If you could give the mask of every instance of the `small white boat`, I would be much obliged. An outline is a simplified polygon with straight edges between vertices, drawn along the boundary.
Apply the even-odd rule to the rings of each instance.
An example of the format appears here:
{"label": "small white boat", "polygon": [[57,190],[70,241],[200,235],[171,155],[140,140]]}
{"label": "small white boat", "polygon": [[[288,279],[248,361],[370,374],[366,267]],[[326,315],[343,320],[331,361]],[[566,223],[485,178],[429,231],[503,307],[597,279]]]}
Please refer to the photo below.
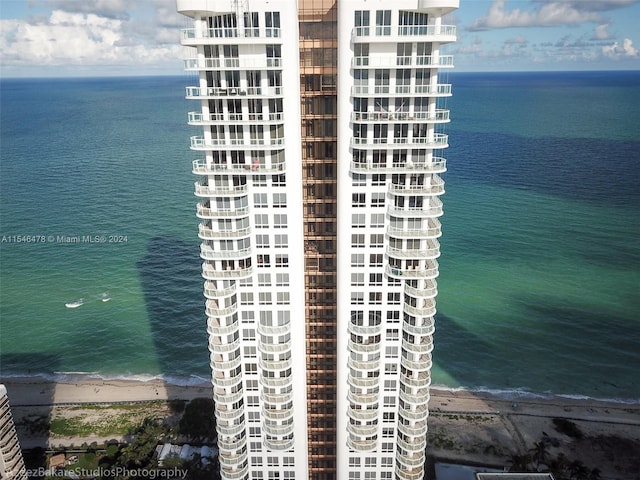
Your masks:
{"label": "small white boat", "polygon": [[111,298],[106,292],[102,294],[101,299],[102,302],[107,302],[111,300]]}
{"label": "small white boat", "polygon": [[70,302],[65,304],[65,307],[70,308],[77,308],[82,305],[84,304],[84,299],[80,299],[74,302]]}

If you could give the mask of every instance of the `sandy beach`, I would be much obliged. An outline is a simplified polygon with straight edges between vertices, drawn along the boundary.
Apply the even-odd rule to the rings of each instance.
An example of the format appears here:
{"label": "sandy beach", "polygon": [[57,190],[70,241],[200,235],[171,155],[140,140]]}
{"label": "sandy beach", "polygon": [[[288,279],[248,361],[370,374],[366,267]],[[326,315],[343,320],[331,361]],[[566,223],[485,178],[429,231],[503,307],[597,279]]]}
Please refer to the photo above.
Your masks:
{"label": "sandy beach", "polygon": [[[506,466],[511,455],[525,453],[544,437],[551,439],[550,453],[556,455],[561,452],[569,458],[578,459],[590,468],[599,468],[603,479],[639,478],[640,462],[640,402],[622,403],[604,400],[525,396],[509,399],[494,395],[463,390],[450,390],[431,388],[428,453],[440,459],[499,466]],[[189,400],[199,397],[210,397],[212,387],[208,384],[188,385],[170,385],[159,379],[140,381],[85,379],[77,382],[54,382],[30,378],[9,378],[4,380],[23,447],[40,445],[49,447],[53,446],[90,444],[107,440],[94,435],[81,438],[49,438],[45,435],[33,435],[24,430],[25,420],[37,415],[65,416],[87,404],[111,404],[175,400]],[[576,424],[583,434],[581,439],[571,438],[555,429],[553,418],[567,419]]]}

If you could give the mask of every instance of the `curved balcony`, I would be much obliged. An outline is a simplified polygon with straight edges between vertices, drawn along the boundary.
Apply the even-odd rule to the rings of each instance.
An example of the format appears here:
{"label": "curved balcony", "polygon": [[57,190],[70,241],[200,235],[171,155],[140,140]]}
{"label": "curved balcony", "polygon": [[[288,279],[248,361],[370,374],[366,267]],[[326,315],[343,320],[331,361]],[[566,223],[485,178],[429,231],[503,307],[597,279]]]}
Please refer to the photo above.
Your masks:
{"label": "curved balcony", "polygon": [[[232,164],[219,165],[217,164],[207,164],[204,159],[193,161],[192,173],[202,175],[222,174],[239,175],[278,175],[286,172],[285,166],[285,162],[268,165],[259,163],[238,165]],[[259,140],[263,143],[268,140]]]}
{"label": "curved balcony", "polygon": [[438,217],[443,215],[443,203],[438,197],[427,198],[423,205],[419,206],[403,206],[389,205],[387,211],[389,215],[397,217],[404,217],[425,218]]}
{"label": "curved balcony", "polygon": [[[241,385],[242,381],[242,377],[239,375],[231,377],[214,377],[212,381],[213,387],[232,387]],[[220,371],[215,373],[221,373]]]}
{"label": "curved balcony", "polygon": [[[283,325],[275,326],[266,326],[259,322],[257,329],[258,329],[258,333],[269,336],[276,335],[282,335],[287,333],[290,329],[290,321],[286,321]],[[291,342],[286,342],[289,344]]]}
{"label": "curved balcony", "polygon": [[408,469],[412,467],[420,466],[424,465],[426,458],[425,454],[422,452],[413,452],[413,455],[405,455],[399,451],[396,457],[397,461],[405,465]]}
{"label": "curved balcony", "polygon": [[426,422],[418,422],[414,425],[406,425],[399,422],[398,427],[399,432],[409,436],[419,436],[426,435],[427,431],[427,426]]}
{"label": "curved balcony", "polygon": [[285,409],[281,410],[269,409],[263,408],[261,412],[263,417],[268,420],[277,421],[285,421],[293,418],[293,409]]}
{"label": "curved balcony", "polygon": [[[456,25],[424,25],[422,26],[399,26],[395,27],[387,26],[374,26],[356,27],[352,29],[351,36],[354,43],[366,42],[367,43],[376,43],[403,42],[412,41],[447,43],[456,41]],[[410,39],[405,37],[411,37]]]}
{"label": "curved balcony", "polygon": [[218,353],[212,353],[210,356],[210,365],[213,371],[221,371],[232,370],[240,366],[242,361],[241,356],[231,360],[213,360],[214,355],[218,355]]}
{"label": "curved balcony", "polygon": [[281,353],[289,351],[291,348],[291,344],[290,340],[283,343],[275,343],[271,344],[262,342],[259,342],[258,346],[258,350],[263,353]]}
{"label": "curved balcony", "polygon": [[216,286],[215,282],[210,281],[206,281],[204,284],[204,293],[206,297],[214,299],[226,297],[233,295],[236,291],[236,285],[220,289]]}
{"label": "curved balcony", "polygon": [[202,267],[202,275],[204,279],[209,280],[215,280],[231,278],[239,279],[242,278],[246,278],[252,275],[253,271],[253,267],[239,268],[228,270],[217,270],[208,264],[203,262]]}
{"label": "curved balcony", "polygon": [[431,55],[409,56],[399,56],[395,54],[389,55],[363,56],[352,57],[351,61],[351,66],[358,69],[367,68],[407,68],[412,67],[423,68],[453,68],[454,64],[454,59],[453,55]]}
{"label": "curved balcony", "polygon": [[404,184],[389,184],[389,192],[395,195],[425,196],[430,195],[441,195],[445,193],[444,186],[444,180],[435,173],[431,178],[430,184],[412,184],[408,185]]}
{"label": "curved balcony", "polygon": [[406,267],[393,267],[387,264],[385,267],[385,273],[392,278],[405,279],[432,279],[437,277],[439,273],[438,270],[438,264],[436,260],[428,260],[425,267],[414,267],[410,266]]}
{"label": "curved balcony", "polygon": [[292,364],[291,358],[286,359],[282,360],[265,360],[261,357],[259,360],[259,365],[262,369],[274,372],[278,372],[286,370],[290,368]]}
{"label": "curved balcony", "polygon": [[370,436],[375,435],[378,429],[378,424],[372,425],[356,425],[349,423],[347,426],[347,431],[350,435],[363,436]]}
{"label": "curved balcony", "polygon": [[377,439],[368,439],[362,440],[354,438],[353,439],[351,435],[347,440],[347,446],[351,449],[358,451],[369,451],[374,450],[377,444]]}
{"label": "curved balcony", "polygon": [[260,396],[261,399],[266,405],[281,406],[292,400],[293,395],[291,392],[279,394],[275,394],[262,392]]}
{"label": "curved balcony", "polygon": [[381,343],[379,342],[365,344],[363,343],[359,343],[353,342],[350,338],[349,343],[349,351],[364,353],[369,353],[379,351],[381,347]]}
{"label": "curved balcony", "polygon": [[[452,96],[452,84],[436,84],[434,85],[397,85],[393,87],[389,85],[358,85],[352,87],[352,97],[395,97],[399,95],[411,97],[428,97],[433,98],[448,97]],[[431,123],[445,123],[449,120],[439,120],[433,117],[432,121],[422,120],[422,122]],[[395,121],[395,118],[388,120]]]}
{"label": "curved balcony", "polygon": [[409,377],[405,375],[401,375],[400,379],[401,383],[411,387],[428,387],[431,382],[430,372],[420,372],[417,377]]}
{"label": "curved balcony", "polygon": [[426,388],[426,392],[414,394],[410,393],[400,390],[399,395],[401,400],[402,400],[413,405],[427,405],[429,400],[430,396]]}
{"label": "curved balcony", "polygon": [[261,376],[261,382],[264,386],[274,388],[281,388],[290,386],[293,382],[292,376],[282,377],[276,377],[278,378],[271,377]]}
{"label": "curved balcony", "polygon": [[[375,111],[371,112],[351,112],[351,118],[352,122],[357,123],[381,122],[386,123],[418,123],[422,124],[427,123],[446,123],[450,121],[450,111],[447,109],[437,109],[433,112],[402,112],[398,111],[392,112]],[[359,96],[361,91],[367,91],[371,88],[367,86],[354,86],[352,89],[352,96]]]}
{"label": "curved balcony", "polygon": [[271,425],[267,422],[263,422],[262,426],[265,433],[269,435],[280,436],[291,434],[294,430],[294,426],[293,422],[289,424],[281,425]]}
{"label": "curved balcony", "polygon": [[216,403],[224,404],[222,403],[232,404],[242,398],[244,394],[242,390],[238,392],[232,393],[227,393],[223,391],[217,392],[214,390],[213,398]]}
{"label": "curved balcony", "polygon": [[[282,58],[260,57],[240,57],[238,58],[189,58],[183,59],[184,71],[230,70],[257,70],[282,69]],[[242,95],[240,87],[235,87],[238,91],[237,94]],[[233,89],[233,86],[228,89]]]}
{"label": "curved balcony", "polygon": [[436,307],[434,302],[426,302],[425,306],[419,307],[410,305],[405,303],[404,306],[404,312],[408,313],[414,316],[421,317],[430,317],[436,315]]}
{"label": "curved balcony", "polygon": [[247,217],[249,214],[249,206],[242,207],[238,207],[233,209],[223,209],[213,208],[205,206],[201,201],[197,205],[197,217],[203,219],[216,219],[221,217],[228,218],[238,218]]}
{"label": "curved balcony", "polygon": [[402,448],[408,452],[414,452],[424,450],[426,446],[426,438],[416,438],[410,441],[407,441],[397,437],[397,445]]}
{"label": "curved balcony", "polygon": [[397,465],[395,471],[397,479],[402,480],[423,480],[425,472],[423,467],[418,467],[411,469],[404,469]]}
{"label": "curved balcony", "polygon": [[239,250],[214,250],[211,246],[204,244],[200,244],[200,258],[213,261],[218,260],[231,259],[235,259],[250,258],[252,249],[248,248]]}
{"label": "curved balcony", "polygon": [[220,468],[221,476],[223,478],[226,480],[235,480],[240,479],[249,480],[249,466],[245,465],[239,469],[228,468]]}
{"label": "curved balcony", "polygon": [[401,406],[399,408],[399,414],[403,417],[410,420],[421,421],[425,421],[428,417],[429,413],[427,405],[421,405],[413,410],[411,410]]}
{"label": "curved balcony", "polygon": [[415,335],[431,335],[434,331],[435,327],[435,323],[432,317],[423,317],[420,325],[413,325],[408,322],[403,322],[402,328],[404,332]]}
{"label": "curved balcony", "polygon": [[431,355],[423,355],[427,358],[420,360],[411,360],[401,356],[401,365],[408,369],[416,371],[426,371],[431,369],[432,365]]}
{"label": "curved balcony", "polygon": [[357,377],[350,375],[348,377],[348,384],[357,388],[371,388],[379,384],[379,379],[376,377],[371,378],[367,377]]}
{"label": "curved balcony", "polygon": [[230,455],[221,455],[219,461],[220,459],[220,464],[221,468],[231,469],[236,466],[241,464],[247,460],[248,456],[246,449],[242,453],[238,454]]}
{"label": "curved balcony", "polygon": [[363,405],[376,404],[378,401],[379,393],[371,394],[360,394],[349,391],[347,396],[350,401],[357,404]]}
{"label": "curved balcony", "polygon": [[[254,124],[258,122],[263,123],[282,123],[284,119],[283,113],[274,112],[272,113],[249,113],[245,115],[241,113],[213,113],[205,114],[199,111],[188,112],[188,125],[199,126],[211,125],[221,123],[239,123]],[[262,96],[262,87],[249,87],[245,90],[248,97]],[[195,97],[201,97],[199,89],[196,93]],[[193,89],[198,87],[189,87]]]}
{"label": "curved balcony", "polygon": [[430,163],[420,162],[406,162],[402,164],[395,164],[389,165],[385,163],[381,164],[368,163],[364,162],[351,162],[350,170],[354,173],[367,173],[371,174],[390,173],[417,173],[434,174],[446,172],[446,160],[442,158],[437,161],[434,157],[434,161]]}
{"label": "curved balcony", "polygon": [[282,439],[276,439],[266,438],[262,441],[267,449],[275,451],[279,451],[288,450],[292,448],[294,444],[294,438]]}
{"label": "curved balcony", "polygon": [[[237,138],[207,139],[203,137],[195,136],[190,138],[190,149],[198,151],[219,150],[236,150],[240,149],[255,150],[264,150],[283,149],[285,144],[284,138]],[[241,172],[244,174],[250,174],[258,171],[253,169],[252,165],[245,169],[245,166],[239,166],[237,170],[233,171],[229,168],[225,166],[224,171],[212,171],[208,165],[204,172],[208,174],[215,173],[232,173],[237,174]],[[437,147],[441,149],[446,147]]]}
{"label": "curved balcony", "polygon": [[422,353],[430,353],[433,349],[433,342],[431,336],[426,336],[418,343],[413,343],[406,341],[408,340],[403,339],[402,343],[402,347],[408,352],[421,354]]}
{"label": "curved balcony", "polygon": [[381,333],[382,329],[382,323],[375,325],[371,326],[365,325],[356,325],[350,322],[348,328],[349,333],[352,333],[362,335],[376,335]]}
{"label": "curved balcony", "polygon": [[438,221],[437,225],[435,222],[430,226],[425,228],[419,229],[411,229],[400,227],[395,227],[390,225],[387,229],[387,232],[390,236],[400,238],[439,238],[442,234],[441,230],[441,226]]}
{"label": "curved balcony", "polygon": [[[216,418],[222,419],[229,420],[235,419],[241,417],[244,413],[244,408],[227,408],[227,404],[215,405],[215,412]],[[228,450],[235,450],[239,448],[236,444]]]}
{"label": "curved balcony", "polygon": [[442,149],[448,147],[448,134],[435,133],[433,138],[427,137],[401,137],[373,138],[351,137],[351,147],[358,149],[375,149],[373,150],[388,149]]}
{"label": "curved balcony", "polygon": [[246,445],[246,437],[243,435],[239,436],[232,436],[228,437],[224,436],[218,437],[218,447],[221,449],[234,451],[239,449]]}
{"label": "curved balcony", "polygon": [[379,370],[380,366],[380,359],[378,358],[373,360],[367,361],[359,361],[349,358],[348,362],[348,366],[356,370],[365,371]]}
{"label": "curved balcony", "polygon": [[201,180],[194,183],[195,191],[195,195],[199,197],[209,197],[232,196],[243,196],[247,194],[248,190],[248,184],[240,185],[215,185],[211,186],[206,184],[204,180]]}
{"label": "curved balcony", "polygon": [[[234,322],[230,324],[223,326],[213,326],[208,324],[207,329],[207,333],[210,335],[226,335],[234,333],[239,330],[239,326],[238,322]],[[217,319],[217,317],[211,317],[207,320],[209,324],[212,319]]]}
{"label": "curved balcony", "polygon": [[[277,86],[271,87],[249,87],[245,89],[238,88],[208,87],[202,88],[194,86],[186,87],[186,99],[200,100],[204,99],[219,98],[223,99],[228,98],[235,98],[239,96],[247,98],[277,98],[283,96],[283,92],[282,87]],[[274,113],[268,119],[273,122],[278,117],[282,117],[282,113]]]}
{"label": "curved balcony", "polygon": [[437,296],[437,282],[434,278],[434,280],[426,280],[424,287],[418,287],[418,288],[405,285],[405,293],[413,297],[432,298]]}
{"label": "curved balcony", "polygon": [[[206,240],[222,239],[248,237],[251,233],[251,227],[245,227],[232,230],[214,230],[203,223],[199,223],[199,238]],[[224,251],[230,253],[234,251],[228,250],[230,251]],[[224,257],[227,258],[233,258],[231,257]]]}
{"label": "curved balcony", "polygon": [[208,28],[204,29],[190,28],[181,29],[181,45],[190,46],[206,45],[210,44],[215,45],[223,44],[225,39],[232,39],[234,44],[239,44],[244,43],[253,44],[268,43],[266,44],[282,43],[280,39],[281,35],[281,29],[269,27],[264,28],[252,27],[239,28],[235,27],[222,27],[218,28]]}
{"label": "curved balcony", "polygon": [[438,240],[433,240],[428,248],[416,249],[401,249],[390,246],[387,247],[387,252],[388,256],[398,259],[437,259],[440,255],[440,246]]}
{"label": "curved balcony", "polygon": [[377,418],[379,414],[379,410],[376,404],[376,408],[368,409],[360,409],[348,408],[347,413],[349,418],[360,421],[365,421],[372,420]]}
{"label": "curved balcony", "polygon": [[226,425],[217,421],[216,426],[216,430],[219,436],[229,435],[227,436],[235,435],[245,430],[246,426],[245,426],[244,422],[237,424],[228,424]]}
{"label": "curved balcony", "polygon": [[229,343],[213,343],[219,340],[220,337],[210,337],[209,344],[209,350],[218,353],[228,353],[235,350],[239,350],[240,343],[239,339]]}

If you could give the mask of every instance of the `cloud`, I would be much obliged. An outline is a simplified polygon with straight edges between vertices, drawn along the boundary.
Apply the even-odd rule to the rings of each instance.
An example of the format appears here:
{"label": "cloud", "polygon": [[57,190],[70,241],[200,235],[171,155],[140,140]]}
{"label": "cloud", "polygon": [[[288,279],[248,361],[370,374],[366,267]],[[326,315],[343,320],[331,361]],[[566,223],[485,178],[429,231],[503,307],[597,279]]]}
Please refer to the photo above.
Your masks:
{"label": "cloud", "polygon": [[[114,68],[121,69],[140,70],[141,65],[153,70],[172,69],[180,72],[183,50],[179,43],[178,27],[159,26],[153,17],[159,13],[155,8],[160,2],[149,2],[129,3],[131,10],[126,11],[126,0],[100,0],[93,2],[59,0],[46,3],[68,8],[55,10],[46,15],[21,20],[0,20],[0,48],[4,73],[10,74],[11,70],[38,69],[44,71],[48,68],[56,67],[71,70],[75,67],[92,68],[97,73],[110,73]],[[165,25],[179,22],[179,16],[174,9],[172,17],[167,9]],[[139,10],[132,10],[141,6],[152,7]],[[88,6],[95,7],[95,11],[89,11]]]}
{"label": "cloud", "polygon": [[611,45],[602,47],[602,51],[603,55],[607,57],[612,59],[635,58],[639,58],[639,52],[637,48],[633,47],[633,43],[631,39],[625,38],[620,46],[619,42],[615,42]]}
{"label": "cloud", "polygon": [[[599,14],[585,8],[578,8],[592,2],[558,1],[543,1],[541,6],[531,11],[518,9],[506,10],[506,0],[493,0],[486,15],[475,20],[468,29],[473,31],[504,28],[525,27],[548,27],[560,25],[577,24],[588,22],[601,22],[602,20]],[[593,2],[598,4],[609,2]]]}
{"label": "cloud", "polygon": [[610,38],[610,36],[607,30],[610,24],[608,23],[603,23],[605,24],[598,25],[595,29],[595,39],[598,40],[605,40]]}
{"label": "cloud", "polygon": [[93,14],[97,16],[115,19],[129,19],[129,10],[132,4],[126,0],[94,0],[90,1],[76,0],[33,0],[29,4],[36,7],[41,6],[53,10],[60,10],[71,13]]}

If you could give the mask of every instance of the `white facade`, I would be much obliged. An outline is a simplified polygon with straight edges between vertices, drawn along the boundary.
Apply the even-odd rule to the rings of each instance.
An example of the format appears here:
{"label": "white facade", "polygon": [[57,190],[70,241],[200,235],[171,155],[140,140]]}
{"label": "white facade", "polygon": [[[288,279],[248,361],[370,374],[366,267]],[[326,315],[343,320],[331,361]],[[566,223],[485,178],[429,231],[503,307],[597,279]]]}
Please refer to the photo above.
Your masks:
{"label": "white facade", "polygon": [[0,384],[0,478],[8,480],[27,480],[27,474],[13,419],[10,408],[6,387]]}
{"label": "white facade", "polygon": [[[189,113],[189,123],[203,130],[191,138],[191,148],[200,155],[193,163],[193,172],[201,177],[195,184],[200,239],[222,479],[307,479],[307,451],[304,256],[299,51],[297,2],[286,0],[255,2],[227,0],[177,0],[178,12],[194,19],[193,27],[182,31],[182,44],[193,47],[184,69],[197,73],[198,83],[187,87],[187,97],[200,102],[197,110]],[[437,71],[453,67],[452,57],[440,53],[441,45],[455,41],[455,27],[442,24],[442,16],[456,9],[460,0],[353,0],[337,2],[338,13],[337,270],[338,347],[337,378],[337,479],[423,479],[424,471],[432,344],[437,286],[440,227],[444,184],[440,176],[447,168],[440,151],[448,146],[443,127],[449,120],[449,111],[442,107],[442,99],[451,95],[451,85],[440,83]]]}
{"label": "white facade", "polygon": [[338,445],[349,449],[338,457],[338,479],[422,479],[424,474],[432,343],[437,286],[440,228],[444,182],[439,175],[446,170],[446,162],[439,152],[449,145],[441,126],[449,121],[449,111],[441,107],[442,98],[451,95],[451,85],[439,83],[438,69],[453,67],[452,56],[439,54],[441,44],[455,41],[455,27],[442,24],[442,16],[458,7],[458,1],[399,0],[394,2],[364,0],[338,2],[338,71],[352,74],[338,76],[338,131],[351,134],[338,137],[338,265],[352,267],[338,273],[338,331],[346,333],[338,345]]}

